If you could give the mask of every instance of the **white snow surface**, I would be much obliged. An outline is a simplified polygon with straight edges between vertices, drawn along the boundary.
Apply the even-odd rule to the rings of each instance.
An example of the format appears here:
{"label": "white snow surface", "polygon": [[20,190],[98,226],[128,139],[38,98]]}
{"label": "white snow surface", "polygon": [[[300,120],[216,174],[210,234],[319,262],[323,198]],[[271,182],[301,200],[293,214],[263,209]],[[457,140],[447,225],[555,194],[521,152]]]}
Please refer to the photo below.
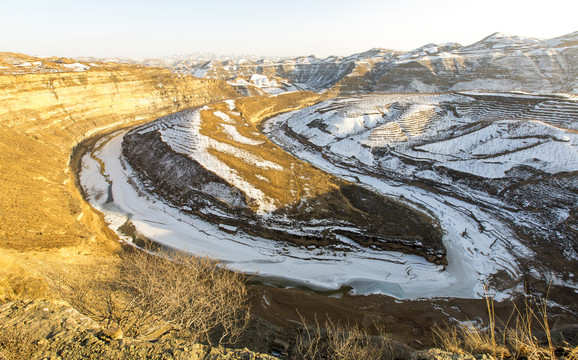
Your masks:
{"label": "white snow surface", "polygon": [[[404,299],[428,297],[456,297],[475,298],[484,295],[484,285],[492,274],[503,271],[516,279],[519,275],[516,258],[532,256],[531,252],[517,241],[510,227],[489,212],[469,202],[373,175],[370,170],[388,171],[449,184],[451,179],[435,171],[419,169],[401,161],[402,157],[424,161],[487,178],[502,177],[510,168],[521,164],[552,173],[578,170],[578,137],[571,118],[544,122],[550,116],[542,110],[548,106],[536,107],[536,118],[496,119],[471,129],[466,126],[475,120],[467,115],[439,114],[443,102],[466,105],[473,100],[465,94],[438,95],[369,95],[327,101],[306,109],[274,117],[265,123],[264,131],[272,140],[298,157],[322,169],[422,209],[437,218],[445,232],[443,239],[449,264],[446,268],[434,265],[417,256],[361,248],[346,238],[340,237],[344,250],[308,249],[247,235],[239,228],[236,233],[179,211],[146,192],[121,156],[122,133],[103,140],[92,154],[85,156],[80,178],[92,205],[104,212],[110,227],[115,230],[130,218],[139,233],[164,245],[218,258],[232,268],[287,283],[325,290],[350,286],[356,294],[385,294]],[[200,110],[191,110],[164,118],[138,131],[160,130],[163,140],[175,150],[194,159],[253,198],[263,201],[262,212],[270,210],[262,193],[209,153],[208,148],[233,154],[253,166],[276,168],[277,164],[264,161],[251,153],[244,154],[240,149],[199,134]],[[256,141],[240,134],[225,113],[214,112],[224,122],[220,124],[232,140],[242,144]],[[281,124],[286,124],[303,139],[323,148],[325,153],[316,152],[278,129]],[[373,157],[374,148],[383,149],[395,156]],[[405,136],[402,141],[387,131],[394,127]],[[470,195],[489,203],[497,200],[476,193]],[[496,299],[504,299],[515,288],[496,294]],[[227,101],[229,110],[235,110],[234,101]],[[206,188],[207,192],[218,193],[219,189]],[[532,98],[532,94],[517,94],[521,97]],[[553,106],[562,109],[571,105],[566,104]],[[332,157],[340,158],[340,162],[332,162]],[[95,157],[105,165],[104,171]]]}
{"label": "white snow surface", "polygon": [[[143,132],[159,130],[162,138],[174,151],[188,156],[199,163],[208,170],[213,172],[217,175],[242,191],[251,198],[257,201],[261,214],[276,209],[272,199],[268,198],[263,192],[244,179],[233,169],[213,155],[209,153],[209,149],[232,155],[250,165],[268,169],[280,169],[280,165],[263,159],[252,153],[229,144],[221,142],[200,133],[201,115],[201,110],[210,110],[207,106],[201,109],[188,110],[166,117],[161,120],[139,130]],[[247,138],[238,133],[236,129],[232,130],[233,126],[227,128],[227,124],[220,124],[233,139],[247,143],[256,141],[255,140]],[[225,121],[230,118],[225,114],[218,111],[213,113]]]}
{"label": "white snow surface", "polygon": [[249,145],[259,145],[264,143],[264,141],[262,140],[257,140],[245,137],[246,136],[241,135],[235,126],[233,125],[222,124],[221,126],[227,133],[231,138],[233,140],[236,142]]}
{"label": "white snow surface", "polygon": [[[414,299],[424,297],[458,297],[473,298],[483,296],[483,284],[488,275],[502,269],[514,275],[518,271],[509,249],[516,244],[505,246],[511,239],[507,230],[485,214],[469,204],[455,200],[448,203],[444,197],[431,194],[421,189],[396,187],[374,178],[357,174],[344,169],[334,168],[319,155],[309,154],[314,163],[343,176],[358,176],[361,182],[380,192],[405,198],[421,204],[440,219],[447,233],[444,237],[449,263],[446,269],[429,263],[422,257],[394,252],[375,251],[358,247],[343,237],[344,245],[354,251],[329,251],[322,249],[307,249],[247,235],[242,232],[232,234],[219,230],[219,226],[185,214],[146,193],[143,188],[135,188],[131,183],[137,179],[128,165],[122,161],[121,151],[122,133],[104,140],[102,148],[84,157],[81,181],[93,206],[104,213],[107,223],[115,232],[127,220],[131,221],[139,233],[164,245],[177,248],[200,255],[207,255],[221,259],[229,267],[261,276],[321,290],[337,289],[345,285],[352,287],[355,294],[385,294],[403,299]],[[486,231],[482,233],[472,215],[485,226]],[[94,158],[100,159],[105,166],[104,172]],[[110,188],[112,200],[106,196]],[[461,236],[466,231],[468,236]]]}
{"label": "white snow surface", "polygon": [[[427,161],[462,172],[489,178],[499,178],[515,166],[526,165],[548,173],[578,171],[578,134],[575,130],[576,121],[570,119],[559,124],[552,116],[546,116],[539,112],[547,105],[555,109],[564,107],[545,102],[534,109],[536,113],[529,112],[527,116],[515,114],[518,118],[514,120],[490,117],[482,128],[475,131],[455,130],[474,122],[469,116],[457,118],[452,114],[437,115],[443,102],[449,101],[459,104],[473,101],[463,96],[452,94],[439,95],[368,95],[327,101],[295,113],[286,120],[287,124],[294,132],[314,145],[328,148],[330,152],[342,158],[355,159],[364,165],[374,165],[380,160],[382,166],[393,171],[400,171],[397,164],[388,165],[383,159],[377,159],[372,155],[372,148],[377,147],[387,148],[403,156],[422,161]],[[531,95],[522,93],[514,96],[521,98],[535,98]],[[548,120],[541,121],[534,120],[538,115]],[[492,96],[513,96],[497,93]],[[578,114],[578,102],[573,111]]]}
{"label": "white snow surface", "polygon": [[[548,173],[570,172],[578,170],[578,134],[566,131],[541,122],[534,121],[518,122],[505,120],[495,122],[481,130],[446,140],[415,147],[415,151],[409,150],[405,153],[411,156],[430,159],[443,164],[449,168],[482,177],[493,178],[500,178],[505,176],[507,171],[518,165],[527,165]],[[549,136],[545,140],[542,136]]]}
{"label": "white snow surface", "polygon": [[[436,194],[420,188],[385,180],[366,174],[365,170],[368,164],[361,162],[356,165],[335,165],[322,154],[306,149],[296,140],[279,131],[275,125],[291,121],[292,116],[300,116],[299,111],[270,119],[265,126],[265,132],[276,142],[297,156],[333,174],[365,185],[380,193],[416,204],[435,216],[446,233],[443,239],[449,264],[444,272],[449,283],[443,285],[446,296],[480,297],[484,292],[484,284],[490,275],[502,270],[515,278],[520,274],[515,258],[521,256],[530,256],[531,252],[516,240],[508,226],[474,205],[458,199]],[[425,289],[418,297],[439,296],[429,289]],[[505,299],[510,292],[506,291],[496,295],[496,299]],[[425,176],[440,178],[436,173],[431,172]],[[411,281],[420,281],[418,276]],[[457,295],[455,289],[460,289]],[[398,167],[404,166],[398,163]]]}
{"label": "white snow surface", "polygon": [[75,71],[85,71],[91,68],[89,66],[76,62],[77,63],[69,64],[63,64],[63,66],[69,69],[71,69]]}
{"label": "white snow surface", "polygon": [[274,87],[278,86],[278,83],[273,79],[271,79],[267,76],[259,74],[252,74],[249,81],[254,84],[260,87]]}

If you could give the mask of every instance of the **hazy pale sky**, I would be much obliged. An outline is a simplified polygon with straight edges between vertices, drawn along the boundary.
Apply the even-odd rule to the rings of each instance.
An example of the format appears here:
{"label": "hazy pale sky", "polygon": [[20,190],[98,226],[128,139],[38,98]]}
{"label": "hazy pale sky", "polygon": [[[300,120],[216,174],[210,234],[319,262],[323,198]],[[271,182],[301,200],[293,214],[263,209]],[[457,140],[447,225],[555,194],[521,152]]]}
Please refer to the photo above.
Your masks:
{"label": "hazy pale sky", "polygon": [[211,0],[201,1],[169,0],[101,0],[97,1],[71,0],[4,0],[0,8],[3,15],[0,22],[0,51],[20,52],[31,55],[80,56],[159,57],[200,52],[290,56],[303,55],[348,55],[377,47],[401,50],[410,50],[429,43],[457,42],[466,45],[477,41],[494,32],[501,32],[530,37],[550,38],[578,31],[578,0],[525,1],[495,0],[472,1],[462,0],[358,0],[354,1],[334,0]]}

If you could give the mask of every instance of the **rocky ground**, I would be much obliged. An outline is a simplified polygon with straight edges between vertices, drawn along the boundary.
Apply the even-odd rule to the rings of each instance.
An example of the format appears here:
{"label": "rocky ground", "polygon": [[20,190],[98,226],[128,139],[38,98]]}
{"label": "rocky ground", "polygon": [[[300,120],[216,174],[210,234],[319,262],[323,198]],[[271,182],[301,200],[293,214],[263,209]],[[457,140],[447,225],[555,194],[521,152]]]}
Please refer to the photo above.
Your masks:
{"label": "rocky ground", "polygon": [[87,359],[92,358],[115,359],[204,359],[208,360],[227,359],[276,359],[272,355],[254,353],[246,349],[236,349],[216,348],[191,342],[171,336],[145,339],[125,338],[119,329],[104,329],[94,321],[62,302],[42,300],[8,302],[0,307],[0,359]]}
{"label": "rocky ground", "polygon": [[[159,336],[140,339],[124,337],[121,331],[102,327],[87,316],[81,314],[64,302],[43,300],[21,300],[7,303],[0,306],[0,359],[48,359],[52,360],[69,359],[170,359],[209,360],[241,359],[250,360],[267,360],[292,358],[289,343],[283,340],[277,340],[272,343],[269,351],[275,355],[253,352],[245,348],[237,349],[196,344],[178,336],[178,333],[164,333]],[[459,360],[482,359],[494,359],[488,355],[479,355],[455,354],[436,349],[417,351],[401,346],[397,350],[397,358],[418,360],[422,359]]]}

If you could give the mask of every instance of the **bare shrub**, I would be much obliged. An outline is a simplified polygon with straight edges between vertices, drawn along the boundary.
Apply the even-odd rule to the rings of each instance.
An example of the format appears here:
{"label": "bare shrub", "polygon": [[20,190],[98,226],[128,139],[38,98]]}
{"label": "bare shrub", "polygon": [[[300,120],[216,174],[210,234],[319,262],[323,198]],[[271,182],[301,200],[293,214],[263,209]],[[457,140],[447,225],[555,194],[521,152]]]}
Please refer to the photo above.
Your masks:
{"label": "bare shrub", "polygon": [[303,327],[296,340],[295,354],[297,359],[330,359],[341,360],[356,359],[373,360],[390,359],[394,357],[394,349],[391,341],[384,328],[378,326],[376,335],[372,335],[368,329],[357,324],[343,324],[335,323],[330,320],[325,321],[323,329],[316,318],[314,326],[307,326],[302,316],[301,318]]}
{"label": "bare shrub", "polygon": [[234,343],[244,330],[249,319],[248,293],[243,275],[220,268],[218,262],[206,257],[198,257],[181,252],[167,251],[154,253],[136,250],[123,253],[120,265],[112,271],[108,267],[106,273],[92,269],[88,277],[86,269],[79,269],[75,272],[53,274],[52,278],[62,296],[81,312],[100,322],[105,327],[120,327],[126,335],[137,337],[146,337],[163,329],[175,329],[182,330],[194,341],[225,343]]}
{"label": "bare shrub", "polygon": [[177,326],[187,330],[195,340],[211,342],[212,337],[216,336],[218,343],[235,342],[246,326],[249,318],[248,295],[243,276],[237,273],[221,269],[218,262],[206,257],[197,257],[181,252],[166,252],[153,256],[141,251],[134,251],[123,259],[119,281],[121,288],[126,291],[131,303],[131,309],[133,321],[132,328],[139,329],[150,327],[149,324],[164,323]]}
{"label": "bare shrub", "polygon": [[[457,327],[448,326],[442,327],[436,325],[433,329],[436,345],[445,350],[456,353],[483,354],[490,354],[498,358],[551,359],[558,359],[556,352],[559,348],[553,343],[548,319],[547,306],[547,298],[540,298],[526,297],[522,310],[514,304],[514,309],[507,322],[497,327],[492,297],[486,295],[487,309],[490,321],[488,326],[482,329],[469,325],[461,325]],[[571,359],[576,356],[578,347],[570,348],[566,347],[566,359]],[[545,340],[537,340],[540,336]]]}
{"label": "bare shrub", "polygon": [[327,352],[326,340],[323,342],[325,334],[322,330],[317,318],[315,316],[315,326],[309,326],[307,325],[304,318],[299,314],[303,326],[298,333],[296,340],[295,355],[297,355],[298,359],[311,360],[320,359],[322,354]]}
{"label": "bare shrub", "polygon": [[106,327],[111,326],[120,325],[123,319],[128,316],[121,310],[127,307],[126,294],[117,286],[116,281],[120,275],[119,269],[113,266],[103,267],[78,265],[80,266],[70,266],[65,269],[60,267],[56,269],[47,269],[48,277],[52,280],[53,286],[59,296],[67,301],[76,309]]}

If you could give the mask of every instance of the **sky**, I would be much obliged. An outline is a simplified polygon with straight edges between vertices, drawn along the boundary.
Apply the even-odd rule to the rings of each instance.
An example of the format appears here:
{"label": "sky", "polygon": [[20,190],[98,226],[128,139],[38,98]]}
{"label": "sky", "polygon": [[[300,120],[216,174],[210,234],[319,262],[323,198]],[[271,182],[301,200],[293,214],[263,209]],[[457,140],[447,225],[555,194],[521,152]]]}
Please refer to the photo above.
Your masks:
{"label": "sky", "polygon": [[455,42],[465,45],[473,43],[495,32],[499,32],[528,37],[551,38],[578,31],[578,0],[523,1],[511,0],[458,1],[454,0],[352,0],[212,0],[199,1],[171,0],[102,0],[96,1],[74,0],[31,0],[21,1],[1,0],[0,10],[3,14],[0,24],[0,50],[42,56],[149,57],[153,58],[182,54],[202,53],[277,56],[314,55],[324,57],[332,55],[345,56],[378,47],[397,50],[411,50],[429,43]]}

